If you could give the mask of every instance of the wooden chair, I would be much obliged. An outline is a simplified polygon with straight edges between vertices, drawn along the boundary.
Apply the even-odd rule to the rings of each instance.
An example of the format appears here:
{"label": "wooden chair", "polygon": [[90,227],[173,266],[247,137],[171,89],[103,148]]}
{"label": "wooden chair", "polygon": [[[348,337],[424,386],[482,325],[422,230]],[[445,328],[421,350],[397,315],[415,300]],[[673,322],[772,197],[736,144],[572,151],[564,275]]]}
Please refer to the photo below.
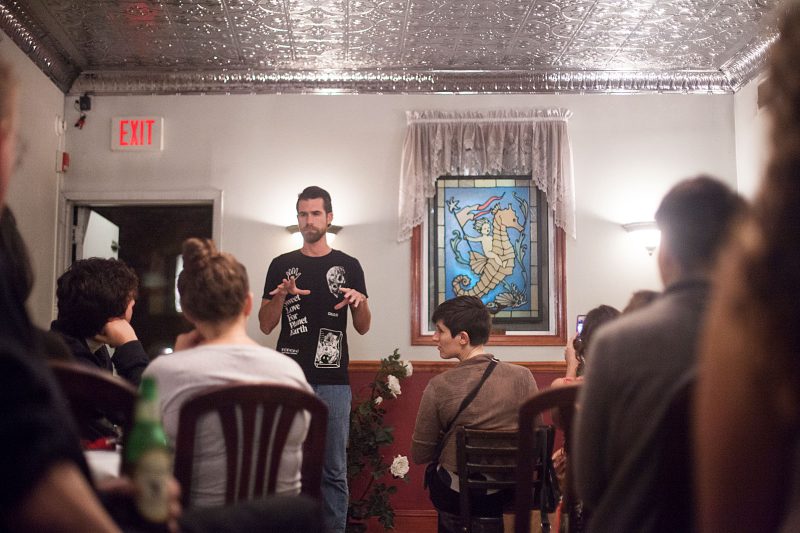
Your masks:
{"label": "wooden chair", "polygon": [[136,400],[138,396],[137,389],[126,381],[105,371],[76,362],[50,360],[49,364],[77,422],[84,438],[90,438],[85,434],[85,429],[104,415],[123,428],[123,435],[127,435],[132,424]]}
{"label": "wooden chair", "polygon": [[472,533],[476,527],[491,526],[498,531],[502,531],[503,517],[472,516],[472,490],[502,490],[513,491],[516,485],[515,475],[518,450],[518,432],[474,430],[460,427],[456,431],[457,453],[457,463],[460,493],[460,511],[462,530],[468,533]]}
{"label": "wooden chair", "polygon": [[310,425],[303,449],[302,478],[302,493],[319,499],[327,425],[327,406],[313,394],[292,387],[262,383],[251,384],[237,383],[210,388],[185,402],[180,409],[175,458],[175,476],[183,488],[183,505],[189,507],[197,425],[200,418],[213,412],[219,415],[223,433],[226,455],[226,504],[257,499],[275,492],[279,465],[288,434],[296,414],[306,411],[310,414]]}
{"label": "wooden chair", "polygon": [[[559,428],[564,434],[564,445],[566,452],[572,448],[571,429],[575,411],[575,403],[582,384],[576,383],[560,387],[551,388],[538,393],[522,404],[519,415],[519,450],[517,462],[515,518],[515,533],[530,533],[530,510],[536,507],[533,497],[535,481],[543,479],[540,472],[534,470],[543,468],[540,460],[543,443],[537,441],[536,428],[542,414],[553,409],[559,409]],[[561,520],[568,520],[568,531],[573,532],[580,528],[580,520],[575,506],[576,500],[572,484],[571,463],[568,458],[565,487],[561,488],[566,510]],[[545,524],[543,518],[543,531],[549,531],[549,524]]]}

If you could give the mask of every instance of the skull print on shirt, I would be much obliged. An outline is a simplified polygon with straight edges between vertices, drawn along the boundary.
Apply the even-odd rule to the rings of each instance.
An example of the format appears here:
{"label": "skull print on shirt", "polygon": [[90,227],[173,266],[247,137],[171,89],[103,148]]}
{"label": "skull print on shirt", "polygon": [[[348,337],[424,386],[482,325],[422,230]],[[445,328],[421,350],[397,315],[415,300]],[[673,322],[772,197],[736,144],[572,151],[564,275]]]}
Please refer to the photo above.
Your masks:
{"label": "skull print on shirt", "polygon": [[326,275],[329,290],[336,298],[340,298],[342,294],[339,289],[344,286],[345,286],[346,282],[345,269],[340,266],[333,266],[328,271]]}

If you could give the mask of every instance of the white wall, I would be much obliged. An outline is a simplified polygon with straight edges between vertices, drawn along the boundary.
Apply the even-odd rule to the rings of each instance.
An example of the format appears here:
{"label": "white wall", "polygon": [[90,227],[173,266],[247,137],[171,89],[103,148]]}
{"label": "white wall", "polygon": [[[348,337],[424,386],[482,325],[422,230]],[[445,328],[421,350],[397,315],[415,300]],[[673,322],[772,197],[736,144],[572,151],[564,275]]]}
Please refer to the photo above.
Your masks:
{"label": "white wall", "polygon": [[758,109],[757,99],[758,95],[758,85],[763,79],[762,75],[739,90],[734,96],[735,135],[736,151],[737,183],[739,192],[749,199],[752,199],[760,183],[769,153],[769,143],[768,132],[769,122],[766,108]]}
{"label": "white wall", "polygon": [[[602,302],[622,308],[633,290],[660,287],[654,258],[630,244],[620,223],[651,219],[660,197],[677,180],[701,172],[713,173],[734,185],[736,173],[733,96],[640,95],[636,96],[433,96],[365,95],[357,96],[241,95],[237,96],[181,96],[95,97],[85,129],[68,131],[67,144],[73,163],[63,185],[66,191],[186,190],[211,187],[224,190],[223,248],[235,254],[249,270],[255,295],[260,296],[269,259],[291,248],[290,238],[283,228],[294,222],[295,195],[306,185],[317,184],[332,192],[336,224],[344,226],[335,246],[359,258],[366,273],[373,317],[373,329],[363,338],[351,332],[351,357],[368,359],[383,356],[398,346],[405,358],[437,359],[433,347],[410,347],[410,251],[408,243],[396,243],[399,166],[407,109],[483,109],[534,106],[563,106],[575,112],[569,126],[573,144],[578,216],[578,240],[567,243],[568,321]],[[165,117],[165,150],[159,154],[110,152],[110,117],[121,115],[156,115]],[[563,356],[559,347],[535,348],[496,348],[496,353],[510,360],[559,360]],[[253,316],[249,333],[272,347],[277,337],[261,335]],[[67,97],[68,120],[73,120],[70,101]]]}
{"label": "white wall", "polygon": [[56,210],[58,194],[58,176],[55,170],[56,152],[59,146],[59,138],[56,133],[55,124],[56,116],[63,115],[64,95],[9,38],[0,31],[0,58],[12,65],[19,82],[19,143],[18,147],[20,164],[11,180],[8,203],[14,212],[21,232],[28,245],[34,269],[35,283],[28,305],[34,322],[43,327],[49,327],[55,298],[55,246]]}

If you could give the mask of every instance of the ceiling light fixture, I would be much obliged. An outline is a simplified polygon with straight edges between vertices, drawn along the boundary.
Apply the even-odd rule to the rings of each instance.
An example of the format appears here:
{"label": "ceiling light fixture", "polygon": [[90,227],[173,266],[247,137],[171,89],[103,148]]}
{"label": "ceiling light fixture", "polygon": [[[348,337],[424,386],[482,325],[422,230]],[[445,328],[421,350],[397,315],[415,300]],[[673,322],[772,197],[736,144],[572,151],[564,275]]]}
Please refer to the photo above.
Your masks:
{"label": "ceiling light fixture", "polygon": [[652,255],[660,243],[661,233],[654,221],[642,221],[623,224],[622,226],[638,243],[646,249],[649,255]]}

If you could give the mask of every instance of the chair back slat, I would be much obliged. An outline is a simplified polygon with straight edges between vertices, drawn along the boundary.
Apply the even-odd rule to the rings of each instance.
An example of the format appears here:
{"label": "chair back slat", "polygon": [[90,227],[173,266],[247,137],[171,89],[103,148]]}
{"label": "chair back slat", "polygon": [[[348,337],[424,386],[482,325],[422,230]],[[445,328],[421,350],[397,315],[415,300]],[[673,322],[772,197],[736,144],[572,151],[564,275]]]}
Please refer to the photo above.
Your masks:
{"label": "chair back slat", "polygon": [[[466,464],[466,471],[469,473],[482,473],[505,474],[516,474],[516,464],[511,466],[487,464],[483,463],[473,463],[471,462]],[[509,455],[504,454],[502,455],[498,455],[498,457],[509,457]]]}
{"label": "chair back slat", "polygon": [[[276,414],[275,427],[272,433],[272,446],[278,449],[283,449],[287,441],[291,426],[299,410],[284,405],[276,407]],[[272,461],[270,467],[270,472],[274,472],[275,476],[270,476],[270,483],[268,487],[268,493],[274,493],[277,480],[277,474],[280,464],[280,458],[278,454],[271,454]]]}
{"label": "chair back slat", "polygon": [[263,383],[235,383],[208,389],[185,402],[180,410],[175,463],[175,476],[184,488],[183,497],[185,506],[189,506],[197,425],[201,418],[215,412],[219,417],[224,438],[226,458],[226,504],[256,499],[275,492],[282,454],[295,416],[309,413],[309,430],[303,446],[302,479],[302,492],[319,499],[327,419],[327,406],[313,394],[287,386]]}
{"label": "chair back slat", "polygon": [[[536,394],[523,403],[519,412],[519,452],[517,460],[517,476],[515,510],[515,533],[530,533],[530,511],[539,504],[533,501],[534,489],[537,485],[540,491],[545,467],[541,462],[542,452],[547,447],[547,443],[542,441],[545,433],[536,431],[542,419],[542,414],[549,410],[558,409],[562,429],[564,433],[564,445],[566,450],[571,449],[571,428],[575,410],[575,405],[581,386],[580,382],[564,386],[551,388]],[[571,476],[571,461],[567,460],[566,486],[563,490],[563,497],[568,510],[574,499]],[[549,531],[549,523],[546,512],[542,511],[542,531]],[[576,526],[576,521],[569,520],[570,527]]]}
{"label": "chair back slat", "polygon": [[[261,436],[264,433],[269,434],[274,433],[273,426],[277,421],[275,416],[264,408],[261,412],[261,418],[258,425],[256,439],[259,442],[263,443],[264,449],[255,450],[256,455],[255,476],[254,474],[252,498],[260,498],[274,491],[274,487],[270,487],[266,486],[265,480],[269,478],[269,473],[274,471],[274,461],[275,457],[271,454],[274,438],[264,442]],[[268,457],[273,460],[268,463]]]}
{"label": "chair back slat", "polygon": [[250,490],[251,474],[254,467],[254,454],[258,446],[254,438],[257,419],[256,414],[257,404],[239,404],[237,407],[239,412],[240,428],[242,436],[240,446],[237,450],[238,456],[239,468],[237,486],[238,488],[236,502],[247,501],[252,497]]}
{"label": "chair back slat", "polygon": [[502,517],[482,517],[472,516],[472,491],[505,490],[514,490],[516,483],[515,478],[518,435],[517,432],[476,430],[460,427],[456,429],[457,459],[459,483],[460,512],[462,529],[467,533],[472,533],[473,521],[502,524]]}
{"label": "chair back slat", "polygon": [[[219,417],[225,443],[226,455],[226,502],[233,502],[237,501],[238,476],[241,462],[238,451],[240,444],[239,425],[237,424],[236,405],[223,405],[216,410]],[[203,412],[191,413],[191,417],[187,422],[196,430],[199,419],[208,410]],[[181,438],[179,420],[179,431],[176,446],[176,456],[178,447],[183,445]],[[192,439],[192,459],[194,454],[195,441]],[[186,485],[184,490],[188,491],[191,485]],[[183,408],[179,418],[183,417]],[[233,450],[232,454],[229,450]]]}

